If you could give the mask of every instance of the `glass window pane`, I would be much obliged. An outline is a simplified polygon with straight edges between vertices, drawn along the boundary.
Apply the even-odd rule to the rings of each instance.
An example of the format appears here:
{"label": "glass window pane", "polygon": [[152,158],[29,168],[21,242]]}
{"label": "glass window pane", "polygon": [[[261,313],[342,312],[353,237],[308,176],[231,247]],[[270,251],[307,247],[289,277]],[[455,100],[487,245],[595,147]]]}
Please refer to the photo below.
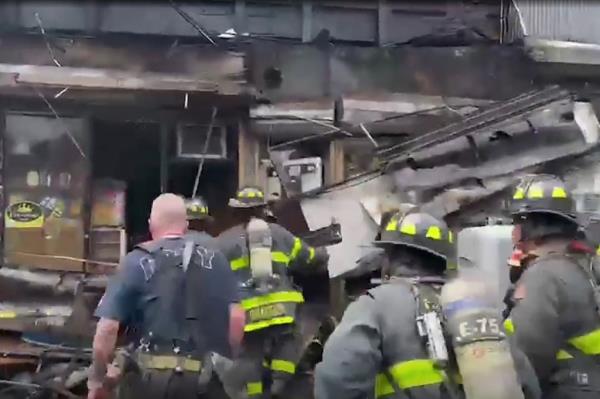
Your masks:
{"label": "glass window pane", "polygon": [[52,269],[77,270],[82,269],[82,262],[69,260],[63,257],[84,258],[84,200],[87,194],[89,170],[88,159],[81,154],[87,154],[89,130],[86,120],[81,118],[64,118],[60,120],[49,116],[6,114],[5,161],[4,167],[6,203],[5,224],[5,256],[8,264],[39,267]]}

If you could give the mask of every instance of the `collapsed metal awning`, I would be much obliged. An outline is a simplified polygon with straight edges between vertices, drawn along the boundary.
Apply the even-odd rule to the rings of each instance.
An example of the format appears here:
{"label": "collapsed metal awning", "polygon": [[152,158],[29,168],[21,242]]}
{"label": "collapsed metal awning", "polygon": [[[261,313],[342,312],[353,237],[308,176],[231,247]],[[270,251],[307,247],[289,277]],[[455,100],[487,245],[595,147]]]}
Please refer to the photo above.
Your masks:
{"label": "collapsed metal awning", "polygon": [[235,76],[225,76],[219,80],[204,80],[188,75],[152,73],[94,68],[85,68],[27,65],[0,64],[0,85],[6,87],[31,86],[83,89],[132,90],[168,92],[210,93],[226,95],[239,95],[245,92],[244,81]]}

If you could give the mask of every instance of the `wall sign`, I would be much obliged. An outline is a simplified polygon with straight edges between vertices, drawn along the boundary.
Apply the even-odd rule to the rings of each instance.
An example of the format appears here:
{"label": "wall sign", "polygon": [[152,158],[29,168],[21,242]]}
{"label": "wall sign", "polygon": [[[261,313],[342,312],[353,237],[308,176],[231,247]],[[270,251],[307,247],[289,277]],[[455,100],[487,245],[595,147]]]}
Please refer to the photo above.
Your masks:
{"label": "wall sign", "polygon": [[43,227],[44,220],[44,216],[42,208],[39,204],[29,201],[20,201],[8,206],[6,212],[6,228],[39,228]]}

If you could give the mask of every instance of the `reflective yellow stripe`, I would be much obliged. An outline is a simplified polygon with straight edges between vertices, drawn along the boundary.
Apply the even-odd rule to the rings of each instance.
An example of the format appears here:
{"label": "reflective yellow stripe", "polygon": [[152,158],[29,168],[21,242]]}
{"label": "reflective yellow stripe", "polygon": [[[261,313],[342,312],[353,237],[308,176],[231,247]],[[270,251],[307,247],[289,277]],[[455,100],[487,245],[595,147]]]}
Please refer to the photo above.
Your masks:
{"label": "reflective yellow stripe", "polygon": [[564,188],[562,187],[555,187],[553,190],[552,194],[552,198],[567,198],[567,194]]}
{"label": "reflective yellow stripe", "polygon": [[260,296],[248,298],[241,301],[241,304],[244,310],[248,310],[267,305],[278,303],[286,303],[284,302],[293,303],[304,303],[304,298],[302,293],[297,291],[282,291],[280,292],[276,292]]}
{"label": "reflective yellow stripe", "polygon": [[441,231],[439,227],[437,226],[430,226],[427,231],[426,236],[426,238],[428,238],[436,240],[441,240]]}
{"label": "reflective yellow stripe", "polygon": [[522,188],[517,188],[514,194],[513,199],[517,200],[524,199],[525,195],[524,189]]}
{"label": "reflective yellow stripe", "polygon": [[[417,359],[398,363],[389,369],[389,372],[397,386],[402,389],[407,389],[442,383],[445,379],[445,375],[443,371],[435,367],[433,361],[426,359]],[[385,373],[381,373],[376,376],[375,387],[375,397],[393,394],[395,391],[394,387]]]}
{"label": "reflective yellow stripe", "polygon": [[16,318],[17,316],[17,314],[13,311],[0,311],[0,319],[9,319]]}
{"label": "reflective yellow stripe", "polygon": [[401,225],[400,232],[409,235],[416,235],[416,228],[415,224],[409,223],[404,223]]}
{"label": "reflective yellow stripe", "polygon": [[308,261],[309,263],[313,261],[315,257],[315,249],[313,247],[309,247],[309,254]]}
{"label": "reflective yellow stripe", "polygon": [[247,390],[247,394],[251,396],[254,395],[259,395],[263,393],[263,389],[262,382],[250,382],[252,383],[247,383],[246,390]]}
{"label": "reflective yellow stripe", "polygon": [[513,323],[511,319],[506,319],[504,322],[504,327],[506,332],[510,335],[514,334],[514,327]]}
{"label": "reflective yellow stripe", "polygon": [[449,231],[448,234],[448,241],[451,243],[455,242],[454,241],[454,239],[452,231]]}
{"label": "reflective yellow stripe", "polygon": [[[244,268],[249,267],[249,260],[248,256],[242,256],[244,257],[237,258],[230,261],[230,266],[233,271],[236,271]],[[289,264],[290,260],[289,256],[282,252],[278,251],[271,253],[272,261],[280,263],[287,265]]]}
{"label": "reflective yellow stripe", "polygon": [[295,260],[302,248],[302,243],[300,239],[299,238],[295,238],[294,240],[294,244],[292,250],[290,254],[289,259],[291,261]]}
{"label": "reflective yellow stripe", "polygon": [[377,374],[375,382],[375,394],[376,398],[387,395],[390,395],[394,393],[394,389],[389,380],[385,374]]}
{"label": "reflective yellow stripe", "polygon": [[576,337],[569,339],[569,343],[582,352],[587,355],[600,355],[600,329],[596,329],[596,330],[581,336]]}
{"label": "reflective yellow stripe", "polygon": [[249,258],[246,256],[238,258],[237,258],[230,261],[230,265],[232,270],[235,271],[249,266]]}
{"label": "reflective yellow stripe", "polygon": [[428,359],[418,359],[399,363],[390,368],[390,373],[400,388],[405,389],[435,384],[443,382],[445,377],[443,371],[437,369],[432,361]]}
{"label": "reflective yellow stripe", "polygon": [[286,254],[282,252],[276,251],[278,252],[273,252],[271,253],[272,257],[272,261],[276,262],[283,263],[286,265],[288,265],[290,261],[290,257]]}
{"label": "reflective yellow stripe", "polygon": [[296,369],[296,365],[292,362],[280,359],[273,359],[271,362],[271,366],[270,366],[265,362],[263,362],[263,366],[269,368],[274,371],[284,373],[291,374],[295,374]]}
{"label": "reflective yellow stripe", "polygon": [[566,360],[571,359],[574,357],[564,350],[559,350],[559,351],[556,356],[556,359],[559,360]]}
{"label": "reflective yellow stripe", "polygon": [[528,198],[533,199],[540,199],[544,197],[544,195],[543,188],[538,186],[531,186],[528,191]]}
{"label": "reflective yellow stripe", "polygon": [[289,316],[287,317],[282,317],[258,322],[245,325],[244,332],[250,332],[273,326],[294,323],[295,320],[294,317]]}
{"label": "reflective yellow stripe", "polygon": [[397,229],[398,223],[398,219],[394,219],[390,220],[385,229],[387,231],[396,231]]}
{"label": "reflective yellow stripe", "polygon": [[[506,332],[510,335],[514,334],[515,328],[513,323],[511,319],[509,318],[504,321],[504,327]],[[561,349],[557,352],[556,357],[557,360],[566,360],[571,359],[574,357],[571,355],[566,351]]]}

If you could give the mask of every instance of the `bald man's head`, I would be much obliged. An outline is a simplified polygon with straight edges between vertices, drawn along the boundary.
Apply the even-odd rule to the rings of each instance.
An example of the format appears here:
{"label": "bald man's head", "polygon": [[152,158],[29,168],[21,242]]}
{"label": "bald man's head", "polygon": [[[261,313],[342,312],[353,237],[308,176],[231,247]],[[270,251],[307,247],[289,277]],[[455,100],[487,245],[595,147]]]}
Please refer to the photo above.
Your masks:
{"label": "bald man's head", "polygon": [[159,195],[153,202],[149,222],[150,230],[154,239],[158,239],[168,235],[180,235],[185,233],[188,225],[185,203],[182,197],[169,193]]}

